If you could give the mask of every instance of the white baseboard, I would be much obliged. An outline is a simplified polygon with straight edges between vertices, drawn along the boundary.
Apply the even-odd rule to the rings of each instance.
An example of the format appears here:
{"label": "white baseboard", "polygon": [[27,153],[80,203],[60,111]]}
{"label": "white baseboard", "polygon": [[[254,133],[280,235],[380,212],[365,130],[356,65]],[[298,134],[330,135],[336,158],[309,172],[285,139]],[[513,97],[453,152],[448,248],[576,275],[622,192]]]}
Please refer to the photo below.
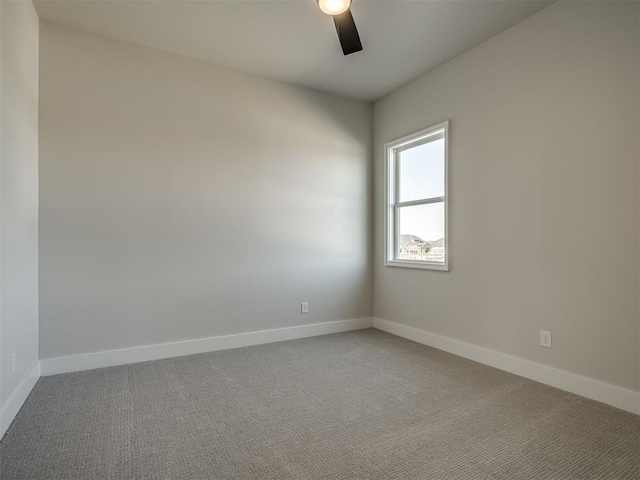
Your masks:
{"label": "white baseboard", "polygon": [[380,318],[373,318],[373,324],[374,328],[402,337],[511,373],[616,407],[629,412],[640,414],[640,392],[619,387],[593,379],[568,372],[458,340]]}
{"label": "white baseboard", "polygon": [[35,385],[40,375],[40,362],[36,362],[29,372],[24,377],[10,396],[0,410],[0,439],[2,438]]}
{"label": "white baseboard", "polygon": [[41,367],[43,376],[135,363],[140,362],[209,352],[302,338],[368,328],[373,327],[372,317],[344,320],[243,333],[168,343],[97,352],[77,355],[45,359],[41,359]]}

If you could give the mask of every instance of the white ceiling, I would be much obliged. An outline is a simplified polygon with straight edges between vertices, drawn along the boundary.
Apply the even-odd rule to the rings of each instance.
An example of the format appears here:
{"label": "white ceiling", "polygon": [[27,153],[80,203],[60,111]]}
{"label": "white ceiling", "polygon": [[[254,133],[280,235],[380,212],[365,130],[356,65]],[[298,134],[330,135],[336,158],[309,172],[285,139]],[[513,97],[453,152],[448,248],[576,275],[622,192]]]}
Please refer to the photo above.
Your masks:
{"label": "white ceiling", "polygon": [[552,1],[534,0],[465,1],[459,0],[353,0],[352,10],[364,47],[363,51],[346,57],[342,54],[331,17],[321,13],[314,0],[212,0],[206,1],[168,0],[35,0],[40,19],[51,21],[142,45],[192,57],[247,72],[362,100],[375,101],[424,73],[431,70],[546,7]]}

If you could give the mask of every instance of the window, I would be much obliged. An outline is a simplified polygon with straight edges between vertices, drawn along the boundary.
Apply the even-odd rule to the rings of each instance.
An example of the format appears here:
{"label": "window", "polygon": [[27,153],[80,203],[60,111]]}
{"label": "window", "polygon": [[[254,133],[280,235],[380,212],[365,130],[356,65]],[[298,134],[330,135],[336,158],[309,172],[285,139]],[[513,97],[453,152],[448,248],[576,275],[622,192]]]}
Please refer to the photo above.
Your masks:
{"label": "window", "polygon": [[386,144],[386,166],[385,265],[439,270],[449,271],[448,226],[448,122],[442,123]]}

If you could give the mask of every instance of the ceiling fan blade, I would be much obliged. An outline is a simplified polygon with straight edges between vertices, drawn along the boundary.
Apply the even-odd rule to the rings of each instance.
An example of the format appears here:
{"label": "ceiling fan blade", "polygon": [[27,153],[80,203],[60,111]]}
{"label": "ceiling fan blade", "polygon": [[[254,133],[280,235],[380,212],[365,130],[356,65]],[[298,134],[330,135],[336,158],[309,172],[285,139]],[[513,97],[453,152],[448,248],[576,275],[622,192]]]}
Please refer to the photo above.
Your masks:
{"label": "ceiling fan blade", "polygon": [[334,21],[339,40],[344,54],[345,56],[362,50],[362,44],[352,15],[350,9],[347,9],[344,13],[333,16]]}

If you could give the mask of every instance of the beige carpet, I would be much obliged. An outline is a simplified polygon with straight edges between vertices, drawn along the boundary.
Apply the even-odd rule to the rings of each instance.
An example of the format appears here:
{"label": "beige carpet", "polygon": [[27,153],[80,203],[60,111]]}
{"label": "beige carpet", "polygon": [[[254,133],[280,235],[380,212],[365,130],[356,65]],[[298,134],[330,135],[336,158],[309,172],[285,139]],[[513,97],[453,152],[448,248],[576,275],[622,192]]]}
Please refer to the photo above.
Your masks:
{"label": "beige carpet", "polygon": [[176,480],[243,479],[278,480],[295,479],[640,479],[640,417],[375,330],[367,330],[44,378],[40,379],[25,405],[0,444],[0,479],[5,480],[172,479]]}

